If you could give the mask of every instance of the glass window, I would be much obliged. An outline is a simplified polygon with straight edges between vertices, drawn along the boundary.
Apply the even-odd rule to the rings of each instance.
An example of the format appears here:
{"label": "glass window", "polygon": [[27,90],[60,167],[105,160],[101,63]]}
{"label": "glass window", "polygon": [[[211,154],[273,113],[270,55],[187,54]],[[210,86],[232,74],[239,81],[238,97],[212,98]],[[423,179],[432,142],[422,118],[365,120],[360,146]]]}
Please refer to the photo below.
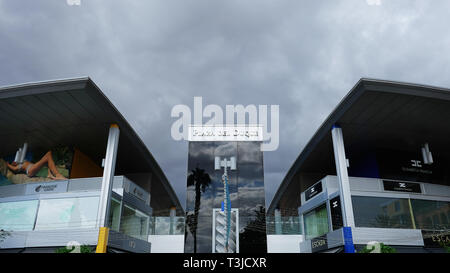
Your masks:
{"label": "glass window", "polygon": [[435,230],[450,229],[450,225],[446,216],[450,213],[450,202],[426,200],[411,199],[411,204],[416,225],[417,229],[430,229]]}
{"label": "glass window", "polygon": [[121,206],[121,201],[115,200],[117,199],[112,198],[111,201],[110,209],[109,214],[109,225],[113,231],[119,231],[120,218]]}
{"label": "glass window", "polygon": [[326,205],[325,203],[317,208],[309,212],[304,215],[305,229],[305,234],[307,239],[317,237],[327,233],[329,230],[329,225]]}
{"label": "glass window", "polygon": [[174,234],[177,235],[184,235],[185,231],[185,218],[183,217],[175,217],[174,222]]}
{"label": "glass window", "polygon": [[4,203],[0,203],[0,229],[11,231],[28,231],[33,230],[34,225],[35,221],[38,203],[38,200],[29,200],[31,201],[8,202]]}
{"label": "glass window", "polygon": [[149,220],[149,216],[143,213],[136,209],[130,207],[124,204],[121,220],[120,227],[120,232],[121,232],[129,236],[143,240],[148,241],[147,235],[148,237]]}
{"label": "glass window", "polygon": [[298,216],[282,216],[278,219],[277,220],[275,216],[266,216],[267,234],[276,234],[281,235],[279,234],[294,235],[298,235],[302,234],[302,226],[300,222],[300,217]]}
{"label": "glass window", "polygon": [[170,217],[155,217],[154,222],[155,220],[155,234],[158,235],[169,235],[170,233]]}
{"label": "glass window", "polygon": [[53,229],[78,228],[94,228],[96,225],[99,197],[81,197],[79,198],[49,199],[41,200],[36,224],[35,230],[49,230]]}
{"label": "glass window", "polygon": [[185,223],[185,218],[183,217],[174,217],[172,223],[171,222],[171,217],[163,216],[158,216],[154,217],[151,217],[152,221],[150,234],[155,235],[184,235],[185,229],[184,227]]}
{"label": "glass window", "polygon": [[359,227],[397,228],[413,228],[409,206],[408,199],[390,198],[359,196],[352,196],[352,201],[354,213],[355,225]]}

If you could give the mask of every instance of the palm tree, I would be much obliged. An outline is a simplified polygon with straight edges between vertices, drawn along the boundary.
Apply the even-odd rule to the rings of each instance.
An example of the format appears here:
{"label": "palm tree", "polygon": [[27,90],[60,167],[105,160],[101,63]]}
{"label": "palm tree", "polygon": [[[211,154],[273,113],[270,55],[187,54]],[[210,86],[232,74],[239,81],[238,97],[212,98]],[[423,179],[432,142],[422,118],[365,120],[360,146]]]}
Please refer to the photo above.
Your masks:
{"label": "palm tree", "polygon": [[197,250],[197,240],[196,233],[198,221],[198,215],[200,207],[201,201],[201,194],[205,192],[207,187],[211,184],[211,179],[208,173],[206,173],[204,169],[199,169],[197,166],[188,177],[187,182],[187,187],[191,186],[195,186],[195,200],[194,215],[187,215],[187,224],[192,233],[194,237],[194,254]]}

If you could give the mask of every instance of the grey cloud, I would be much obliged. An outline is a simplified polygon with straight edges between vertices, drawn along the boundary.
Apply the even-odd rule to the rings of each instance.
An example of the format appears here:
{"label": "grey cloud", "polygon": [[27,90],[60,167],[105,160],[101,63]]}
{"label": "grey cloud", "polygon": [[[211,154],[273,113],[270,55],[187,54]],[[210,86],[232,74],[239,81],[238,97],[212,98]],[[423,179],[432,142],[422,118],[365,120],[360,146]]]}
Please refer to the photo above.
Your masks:
{"label": "grey cloud", "polygon": [[361,77],[369,77],[422,83],[450,87],[448,75],[450,68],[450,34],[447,12],[450,8],[449,1],[382,1],[381,6],[369,6],[365,0],[296,1],[292,0],[162,1],[81,0],[81,6],[69,6],[63,1],[44,0],[40,1],[4,0],[0,2],[0,85],[88,75],[96,82],[136,130],[162,167],[183,204],[185,203],[185,189],[187,166],[187,142],[174,142],[170,136],[170,126],[174,120],[170,116],[171,108],[178,103],[193,107],[193,96],[203,96],[203,104],[218,104],[224,108],[226,104],[280,104],[280,146],[277,151],[264,153],[266,198],[269,203],[283,177],[311,136],[340,100]]}

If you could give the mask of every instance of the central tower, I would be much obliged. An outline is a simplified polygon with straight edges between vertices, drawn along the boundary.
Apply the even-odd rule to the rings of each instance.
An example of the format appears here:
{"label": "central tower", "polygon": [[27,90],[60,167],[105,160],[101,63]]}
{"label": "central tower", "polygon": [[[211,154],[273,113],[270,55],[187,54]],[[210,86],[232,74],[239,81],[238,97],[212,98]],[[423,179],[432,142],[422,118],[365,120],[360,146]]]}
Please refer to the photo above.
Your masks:
{"label": "central tower", "polygon": [[[189,141],[189,148],[187,182],[185,246],[185,253],[267,253],[266,236],[265,203],[263,156],[261,149],[261,141],[256,141],[247,134],[243,133],[244,137],[235,137],[235,141],[225,141],[215,137],[213,141],[202,138]],[[235,135],[239,134],[235,131]]]}

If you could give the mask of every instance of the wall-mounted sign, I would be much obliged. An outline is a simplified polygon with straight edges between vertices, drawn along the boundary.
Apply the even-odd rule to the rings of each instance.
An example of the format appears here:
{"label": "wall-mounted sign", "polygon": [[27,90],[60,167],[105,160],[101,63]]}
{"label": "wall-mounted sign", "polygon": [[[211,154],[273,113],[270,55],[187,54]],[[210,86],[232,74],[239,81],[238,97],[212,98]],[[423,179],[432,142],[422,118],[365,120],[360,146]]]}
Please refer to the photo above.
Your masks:
{"label": "wall-mounted sign", "polygon": [[188,140],[191,141],[263,141],[263,126],[246,126],[234,125],[224,126],[220,125],[212,126],[198,126],[190,125],[189,128]]}
{"label": "wall-mounted sign", "polygon": [[150,203],[150,194],[144,190],[140,187],[133,183],[129,181],[124,181],[124,188],[125,192],[126,192],[145,202],[145,203],[149,205]]}
{"label": "wall-mounted sign", "polygon": [[436,230],[421,230],[423,238],[424,244],[427,247],[443,247],[443,245],[447,245],[447,247],[450,243],[450,230],[440,230],[442,231]]}
{"label": "wall-mounted sign", "polygon": [[342,227],[343,227],[343,222],[341,204],[339,195],[329,201],[330,203],[330,211],[332,226],[333,230],[336,230]]}
{"label": "wall-mounted sign", "polygon": [[417,152],[400,151],[392,150],[377,150],[376,154],[380,177],[395,180],[402,180],[426,182],[432,183],[435,182],[437,183],[445,181],[445,174],[447,171],[448,162],[441,158],[440,158],[438,153],[433,154],[434,160],[433,164],[425,164],[422,158],[422,152],[421,154],[417,148]]}
{"label": "wall-mounted sign", "polygon": [[312,253],[318,252],[321,251],[326,250],[328,249],[328,245],[327,236],[325,235],[317,237],[311,239],[311,249]]}
{"label": "wall-mounted sign", "polygon": [[54,193],[67,192],[68,185],[68,181],[60,181],[56,182],[52,182],[34,183],[27,184],[26,187],[25,193],[26,195],[37,194]]}
{"label": "wall-mounted sign", "polygon": [[320,181],[305,191],[305,201],[307,201],[312,198],[318,194],[322,192],[322,182]]}
{"label": "wall-mounted sign", "polygon": [[384,190],[393,191],[407,192],[416,193],[422,193],[421,187],[419,183],[404,182],[400,181],[383,180],[383,182]]}

